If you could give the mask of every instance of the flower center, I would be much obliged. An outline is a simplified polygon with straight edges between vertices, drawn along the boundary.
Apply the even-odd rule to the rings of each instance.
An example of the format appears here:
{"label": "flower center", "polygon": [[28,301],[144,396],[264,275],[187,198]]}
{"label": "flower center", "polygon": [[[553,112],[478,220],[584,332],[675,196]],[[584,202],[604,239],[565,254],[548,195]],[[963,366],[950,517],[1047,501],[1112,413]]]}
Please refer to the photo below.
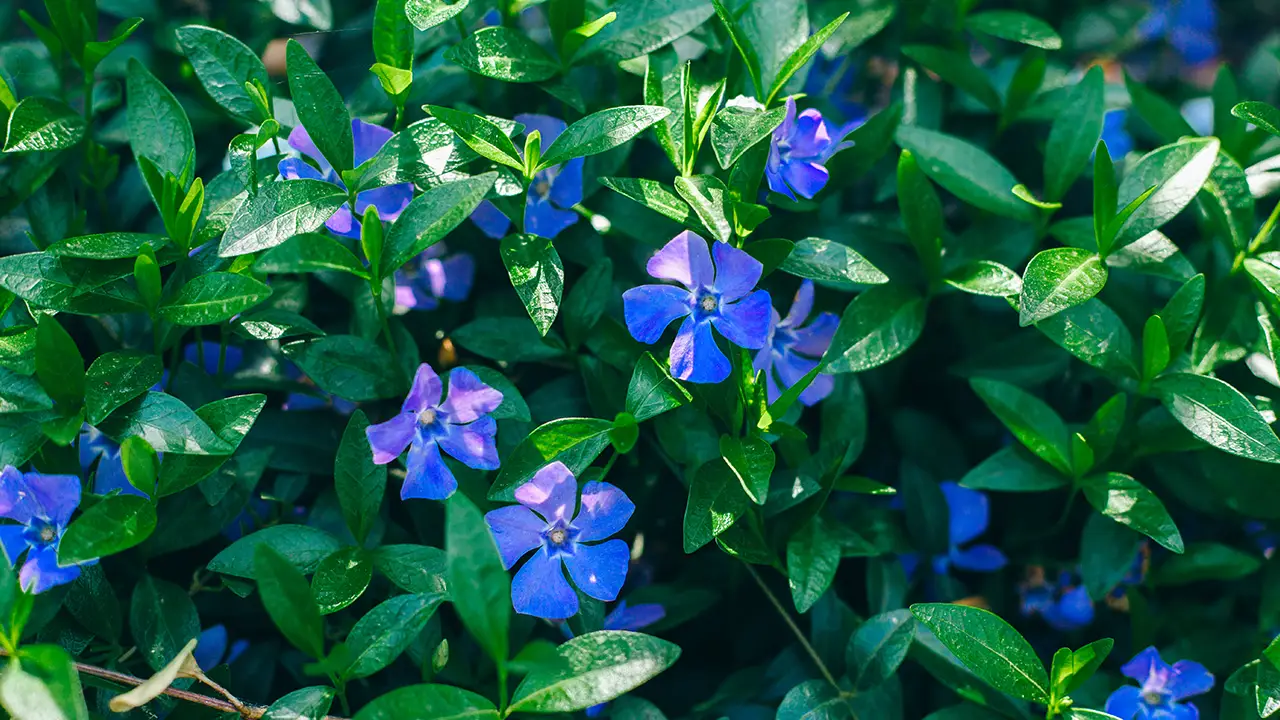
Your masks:
{"label": "flower center", "polygon": [[46,525],[40,529],[39,536],[42,541],[46,543],[52,542],[55,538],[55,532],[52,526]]}
{"label": "flower center", "polygon": [[546,198],[550,192],[551,186],[550,178],[545,177],[540,177],[533,182],[533,191],[541,198]]}
{"label": "flower center", "polygon": [[435,422],[437,415],[435,409],[429,408],[422,411],[418,416],[418,421],[421,426],[429,426]]}
{"label": "flower center", "polygon": [[1153,691],[1147,691],[1142,694],[1143,700],[1147,705],[1157,706],[1163,703],[1163,697],[1160,693]]}
{"label": "flower center", "polygon": [[697,305],[697,309],[703,314],[715,313],[719,306],[719,299],[717,295],[705,290],[698,292]]}
{"label": "flower center", "polygon": [[565,529],[561,528],[555,528],[549,534],[549,539],[551,543],[558,546],[563,544],[567,537],[567,533]]}

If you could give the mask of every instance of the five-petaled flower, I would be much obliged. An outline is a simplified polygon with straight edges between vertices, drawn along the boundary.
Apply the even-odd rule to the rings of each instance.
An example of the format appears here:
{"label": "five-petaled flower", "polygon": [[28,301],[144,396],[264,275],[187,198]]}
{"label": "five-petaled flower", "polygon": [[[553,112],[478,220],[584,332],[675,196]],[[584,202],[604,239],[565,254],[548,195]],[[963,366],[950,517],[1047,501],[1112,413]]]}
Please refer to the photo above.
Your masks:
{"label": "five-petaled flower", "polygon": [[449,255],[445,243],[436,243],[395,272],[395,304],[397,312],[412,310],[432,310],[439,306],[440,299],[455,302],[466,301],[473,283],[476,263],[470,254],[462,252]]}
{"label": "five-petaled flower", "polygon": [[629,563],[629,548],[623,540],[616,539],[593,545],[620,532],[636,508],[622,490],[606,482],[592,481],[583,486],[579,508],[576,479],[563,463],[556,461],[542,468],[529,481],[516,489],[514,498],[521,504],[503,507],[487,513],[485,518],[499,549],[505,567],[509,569],[530,552],[535,552],[515,575],[512,585],[513,607],[519,613],[549,619],[565,619],[577,613],[579,605],[578,597],[564,576],[564,566],[583,593],[602,601],[614,601],[626,580]]}
{"label": "five-petaled flower", "polygon": [[[577,221],[579,215],[571,209],[583,200],[583,158],[574,158],[564,163],[539,170],[532,179],[527,192],[524,219],[524,232],[552,239]],[[540,134],[540,148],[545,151],[567,127],[563,121],[546,115],[522,114],[514,117],[515,121],[524,125],[526,134],[536,131]],[[506,235],[511,222],[491,203],[485,200],[472,214],[471,219],[487,235],[498,240]]]}
{"label": "five-petaled flower", "polygon": [[1112,693],[1106,703],[1105,712],[1124,720],[1197,720],[1199,714],[1195,705],[1182,702],[1187,698],[1208,692],[1214,684],[1214,677],[1202,664],[1182,659],[1171,666],[1163,661],[1155,647],[1148,647],[1121,668],[1122,674],[1140,683],[1140,687],[1124,686]]}
{"label": "five-petaled flower", "polygon": [[[298,158],[288,158],[279,162],[278,171],[285,180],[310,179],[325,181],[347,189],[329,160],[325,158],[303,127],[299,125],[289,134],[288,145],[315,161],[319,169]],[[362,216],[369,206],[376,207],[381,221],[393,222],[413,198],[413,183],[400,183],[361,192],[356,196],[356,212]],[[358,167],[373,157],[393,135],[391,130],[353,118],[352,127],[354,139],[354,166]],[[326,222],[326,227],[333,233],[352,238],[360,238],[361,224],[352,213],[349,204],[343,204]]]}
{"label": "five-petaled flower", "polygon": [[[71,582],[82,573],[79,565],[60,566],[57,557],[58,547],[72,515],[82,499],[80,479],[72,475],[45,475],[35,472],[22,473],[13,466],[6,466],[0,473],[0,516],[16,522],[0,526],[0,542],[11,565],[16,566],[24,551],[27,555],[19,576],[21,588],[32,593],[40,593],[53,587]],[[96,559],[81,564],[94,564]]]}
{"label": "five-petaled flower", "polygon": [[650,344],[657,342],[667,327],[675,320],[684,318],[670,351],[670,367],[674,377],[696,383],[719,383],[731,373],[730,362],[717,345],[711,330],[712,326],[735,346],[759,350],[767,345],[772,308],[768,291],[754,289],[763,271],[763,265],[748,254],[725,243],[716,242],[710,254],[703,238],[688,230],[674,237],[648,261],[646,268],[651,277],[679,282],[684,288],[668,285],[642,285],[623,293],[625,322],[632,336],[639,342]]}
{"label": "five-petaled flower", "polygon": [[481,470],[493,470],[499,467],[495,438],[497,429],[496,421],[488,415],[502,403],[502,394],[482,382],[478,376],[465,368],[455,368],[449,373],[448,396],[441,402],[443,387],[439,377],[428,364],[422,363],[418,368],[410,391],[397,415],[390,420],[369,427],[366,432],[377,464],[389,463],[409,448],[406,477],[401,492],[401,498],[446,499],[457,489],[457,480],[440,455],[441,450],[470,468]]}
{"label": "five-petaled flower", "polygon": [[[932,568],[935,575],[946,575],[952,566],[972,572],[992,572],[1003,567],[1007,561],[1002,552],[991,544],[973,544],[965,548],[959,547],[970,542],[986,531],[989,523],[989,500],[981,491],[963,487],[956,483],[948,481],[940,484],[948,508],[949,518],[949,552],[945,555],[939,555],[932,558]],[[918,564],[919,558],[913,554],[904,554],[900,558],[910,575]]]}
{"label": "five-petaled flower", "polygon": [[765,173],[770,189],[795,201],[797,195],[808,199],[814,197],[826,184],[829,176],[824,163],[837,152],[852,145],[842,141],[860,123],[852,122],[838,128],[834,137],[819,111],[811,108],[797,115],[795,101],[789,97],[786,102],[787,111],[783,123],[774,131]]}
{"label": "five-petaled flower", "polygon": [[[781,318],[776,309],[772,310],[772,318],[767,345],[755,356],[754,369],[765,374],[769,403],[775,402],[785,389],[790,388],[814,368],[830,344],[840,320],[834,313],[824,312],[806,327],[802,327],[813,309],[814,287],[810,279],[802,282],[786,318]],[[834,388],[834,377],[820,373],[799,396],[799,401],[806,406],[814,405],[829,395]]]}

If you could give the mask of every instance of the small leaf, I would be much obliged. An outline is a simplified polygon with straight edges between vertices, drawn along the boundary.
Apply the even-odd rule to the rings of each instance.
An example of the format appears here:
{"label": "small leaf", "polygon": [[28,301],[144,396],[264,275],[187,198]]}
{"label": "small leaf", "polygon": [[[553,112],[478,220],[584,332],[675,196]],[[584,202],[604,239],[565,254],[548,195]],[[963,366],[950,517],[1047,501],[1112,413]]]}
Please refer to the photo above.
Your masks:
{"label": "small leaf", "polygon": [[498,173],[489,172],[484,174],[439,185],[416,197],[401,213],[387,233],[380,268],[380,277],[389,277],[393,272],[442,239],[472,213],[492,188]]}
{"label": "small leaf", "polygon": [[351,630],[346,641],[352,657],[351,663],[342,673],[344,678],[364,678],[388,666],[418,637],[442,600],[441,595],[402,595],[390,599],[376,606],[363,615]]}
{"label": "small leaf", "polygon": [[1152,387],[1172,415],[1195,436],[1224,452],[1263,462],[1280,463],[1280,439],[1248,399],[1232,386],[1216,378],[1186,373],[1174,373],[1157,378]]}
{"label": "small leaf", "polygon": [[1049,681],[1043,666],[1029,643],[1003,619],[989,611],[974,607],[941,603],[924,603],[910,606],[911,613],[922,623],[975,674],[998,690],[1031,702],[1046,703],[1049,698]]}
{"label": "small leaf", "polygon": [[317,231],[347,199],[346,194],[336,185],[319,180],[299,179],[264,184],[255,196],[249,198],[236,209],[220,242],[219,253],[222,257],[232,257],[256,252],[280,245],[294,236]]}
{"label": "small leaf", "polygon": [[461,42],[448,50],[445,56],[451,61],[475,73],[491,78],[514,83],[528,83],[548,80],[560,73],[560,65],[538,45],[517,29],[498,26],[483,28],[466,36]]}
{"label": "small leaf", "polygon": [[717,459],[704,464],[699,468],[690,485],[688,502],[684,517],[684,549],[686,553],[692,553],[732,526],[742,514],[748,510],[750,502],[743,490],[737,477],[723,460]]}
{"label": "small leaf", "polygon": [[536,670],[525,677],[514,693],[509,712],[552,713],[574,712],[612,700],[640,686],[675,663],[680,654],[680,648],[669,642],[640,633],[604,630],[575,637],[556,649],[563,662],[548,668]]}
{"label": "small leaf", "polygon": [[446,685],[430,684],[420,684],[396,688],[373,699],[358,711],[353,720],[498,720],[502,717],[492,702],[482,696],[470,691]]}
{"label": "small leaf", "polygon": [[501,240],[499,251],[512,283],[540,335],[546,336],[558,314],[562,298],[564,273],[560,258],[550,239],[528,234],[512,234]]}
{"label": "small leaf", "polygon": [[1183,553],[1184,547],[1180,533],[1161,501],[1148,489],[1132,477],[1119,473],[1112,472],[1086,477],[1080,481],[1086,498],[1099,512],[1151,538],[1164,547],[1176,553]]}
{"label": "small leaf", "polygon": [[890,279],[869,261],[850,247],[837,242],[815,237],[798,240],[779,268],[792,275],[851,289],[859,284],[886,284]]}
{"label": "small leaf", "polygon": [[190,326],[215,325],[228,320],[260,303],[272,294],[270,287],[245,275],[223,272],[212,272],[196,276],[183,286],[177,295],[158,309],[159,316],[175,324]]}
{"label": "small leaf", "polygon": [[775,457],[773,450],[767,442],[753,435],[742,438],[724,435],[720,438],[720,451],[723,458],[738,479],[750,499],[757,504],[764,505],[768,495],[770,477],[774,469]]}
{"label": "small leaf", "polygon": [[255,104],[245,89],[245,84],[255,80],[265,87],[271,87],[271,80],[259,56],[235,37],[214,28],[197,25],[187,25],[176,29],[176,36],[196,75],[212,99],[229,112],[245,120],[256,122],[261,120]]}
{"label": "small leaf", "polygon": [[[350,115],[340,93],[299,42],[291,39],[286,45],[287,75],[288,84],[299,119],[319,151],[338,173],[352,169],[355,155],[352,124]],[[224,239],[223,256],[228,256]]]}
{"label": "small leaf", "polygon": [[787,575],[794,604],[798,612],[806,613],[830,587],[841,557],[841,546],[821,516],[816,515],[790,538],[786,546]]}
{"label": "small leaf", "polygon": [[690,177],[676,177],[675,182],[676,191],[693,209],[703,226],[711,230],[713,239],[727,243],[732,236],[733,230],[727,211],[727,204],[730,199],[730,192],[723,182],[712,176],[701,175]]}
{"label": "small leaf", "polygon": [[603,153],[625,143],[670,114],[668,108],[644,105],[615,107],[592,114],[568,126],[545,151],[538,166],[540,169],[563,163],[570,159]]}
{"label": "small leaf", "polygon": [[454,607],[463,625],[495,662],[506,663],[509,651],[510,605],[510,581],[489,528],[479,510],[464,494],[459,492],[446,501],[445,536],[448,581]]}
{"label": "small leaf", "polygon": [[646,351],[637,362],[627,389],[626,410],[633,415],[637,422],[642,422],[663,413],[680,407],[692,401],[692,395],[656,360],[652,354]]}
{"label": "small leaf", "polygon": [[1049,249],[1039,253],[1029,262],[1022,279],[1023,289],[1020,299],[1020,311],[1019,324],[1024,327],[1037,323],[1073,306],[1083,303],[1096,295],[1106,283],[1108,273],[1105,265],[1097,255],[1080,249],[1067,247]]}
{"label": "small leaf", "polygon": [[148,538],[156,527],[156,508],[147,498],[122,494],[103,499],[81,515],[69,525],[58,547],[59,564],[68,565],[76,564],[115,554],[139,544]]}
{"label": "small leaf", "polygon": [[984,150],[960,138],[915,126],[902,125],[897,128],[895,139],[900,146],[912,152],[924,172],[932,180],[964,201],[988,212],[1017,219],[1030,220],[1035,210],[1012,195],[1012,188],[1018,184],[1012,173]]}
{"label": "small leaf", "polygon": [[347,546],[324,558],[317,567],[311,583],[312,595],[321,614],[326,615],[334,613],[351,605],[366,591],[372,579],[373,565],[366,551],[361,547]]}
{"label": "small leaf", "polygon": [[1035,17],[1022,12],[1006,10],[995,10],[969,15],[965,22],[967,28],[973,31],[1047,50],[1056,50],[1062,48],[1062,40],[1049,24]]}
{"label": "small leaf", "polygon": [[418,30],[425,31],[448,21],[462,12],[468,7],[469,0],[408,0],[405,4],[405,11],[409,20]]}
{"label": "small leaf", "polygon": [[857,690],[864,691],[878,686],[893,676],[906,657],[915,636],[916,620],[908,609],[900,609],[875,616],[862,624],[850,639],[846,652],[846,666],[856,679]]}
{"label": "small leaf", "polygon": [[29,97],[24,99],[13,109],[8,118],[7,135],[3,145],[3,152],[50,152],[75,147],[85,135],[85,124],[82,116],[64,103],[50,98]]}
{"label": "small leaf", "polygon": [[991,379],[973,378],[969,384],[988,407],[1019,441],[1038,456],[1062,472],[1072,474],[1072,469],[1069,438],[1066,426],[1059,415],[1044,402],[1014,385]]}
{"label": "small leaf", "polygon": [[949,273],[943,280],[949,285],[967,293],[996,297],[1012,297],[1021,294],[1023,290],[1023,280],[1015,271],[997,262],[985,260],[977,260],[964,264]]}
{"label": "small leaf", "polygon": [[1280,111],[1266,103],[1257,101],[1248,101],[1239,103],[1233,107],[1231,111],[1233,115],[1251,123],[1271,134],[1280,137]]}
{"label": "small leaf", "polygon": [[857,296],[844,310],[838,327],[824,358],[826,371],[831,373],[860,372],[885,364],[906,352],[920,336],[924,326],[926,302],[912,290],[896,283],[873,287]]}
{"label": "small leaf", "polygon": [[260,543],[254,550],[254,567],[260,595],[268,614],[284,636],[296,647],[311,657],[319,659],[324,657],[324,642],[323,621],[304,576],[289,561],[265,543]]}
{"label": "small leaf", "polygon": [[1138,240],[1175,217],[1194,199],[1213,170],[1220,146],[1217,138],[1192,138],[1159,148],[1140,158],[1126,174],[1119,188],[1119,202],[1126,204],[1142,195],[1149,188],[1155,188],[1151,195],[1127,219],[1116,234],[1114,247],[1118,248]]}

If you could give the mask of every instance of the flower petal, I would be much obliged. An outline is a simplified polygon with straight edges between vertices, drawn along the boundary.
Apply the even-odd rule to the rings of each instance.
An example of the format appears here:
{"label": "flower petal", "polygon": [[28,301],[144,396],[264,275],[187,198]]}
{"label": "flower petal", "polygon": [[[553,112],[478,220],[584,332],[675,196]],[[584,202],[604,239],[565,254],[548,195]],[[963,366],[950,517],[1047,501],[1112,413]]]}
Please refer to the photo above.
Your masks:
{"label": "flower petal", "polygon": [[720,308],[718,315],[712,317],[711,322],[724,337],[737,346],[750,349],[758,349],[767,346],[772,309],[770,297],[767,291],[759,290],[736,302],[723,304]]}
{"label": "flower petal", "polygon": [[395,274],[395,306],[413,310],[431,310],[439,306],[437,299],[424,291],[420,284],[409,278],[398,270]]}
{"label": "flower petal", "polygon": [[958,568],[974,572],[993,572],[1003,567],[1007,563],[1007,559],[999,549],[989,544],[978,544],[962,550],[954,548],[950,553],[950,558],[953,565]]}
{"label": "flower petal", "polygon": [[796,352],[813,357],[821,357],[828,348],[839,324],[839,317],[832,313],[824,312],[819,315],[809,326],[793,331],[795,342],[792,348]]}
{"label": "flower petal", "polygon": [[1142,703],[1141,691],[1136,686],[1123,686],[1115,691],[1108,697],[1105,707],[1105,712],[1123,720],[1132,720],[1137,714]]}
{"label": "flower petal", "polygon": [[1200,663],[1189,660],[1180,660],[1174,663],[1172,670],[1172,675],[1165,687],[1166,692],[1176,701],[1209,692],[1214,684],[1214,676]]}
{"label": "flower petal", "polygon": [[401,412],[417,415],[426,409],[439,406],[443,390],[443,385],[433,368],[428,363],[422,363],[417,370],[409,393],[402,405]]}
{"label": "flower petal", "polygon": [[593,598],[608,602],[616,599],[626,579],[630,558],[628,544],[618,538],[599,545],[578,545],[573,555],[565,555],[564,561],[575,583],[581,591]]}
{"label": "flower petal", "polygon": [[825,167],[815,162],[796,159],[784,164],[781,169],[782,176],[787,185],[797,194],[807,199],[811,199],[824,187],[828,180],[829,174]]}
{"label": "flower petal", "polygon": [[646,269],[649,275],[655,278],[678,282],[691,290],[703,287],[711,287],[715,281],[715,272],[708,249],[706,240],[691,231],[684,231],[676,236],[653,255],[646,264]]}
{"label": "flower petal", "polygon": [[38,594],[56,586],[72,582],[80,575],[82,569],[77,565],[58,567],[55,546],[47,545],[40,548],[33,548],[28,554],[27,559],[20,572],[19,579],[21,588],[29,593]]}
{"label": "flower petal", "polygon": [[835,377],[825,374],[819,374],[804,391],[802,391],[798,399],[802,405],[807,407],[812,406],[820,402],[830,395],[834,389]]}
{"label": "flower petal", "polygon": [[449,455],[472,469],[481,470],[495,470],[501,465],[496,448],[496,421],[491,417],[485,416],[471,423],[463,425],[447,424],[448,433],[438,440],[443,450]]}
{"label": "flower petal", "polygon": [[1122,674],[1141,683],[1146,681],[1153,672],[1171,672],[1172,668],[1163,661],[1158,651],[1154,646],[1150,646],[1139,653],[1127,663],[1120,668]]}
{"label": "flower petal", "polygon": [[605,539],[619,532],[625,525],[635,510],[635,505],[622,490],[607,482],[592,481],[584,484],[581,496],[580,511],[572,523],[579,529],[578,542],[591,542]]}
{"label": "flower petal", "polygon": [[731,369],[729,361],[717,345],[711,330],[711,323],[707,321],[698,322],[692,317],[687,317],[682,324],[673,343],[670,351],[669,362],[672,373],[676,378],[696,383],[719,383],[729,376]]}
{"label": "flower petal", "polygon": [[524,126],[524,133],[526,137],[536,130],[540,136],[540,147],[544,152],[552,144],[567,127],[566,123],[562,120],[551,116],[538,114],[526,114],[516,114],[513,119]]}
{"label": "flower petal", "polygon": [[359,240],[361,232],[361,225],[354,217],[347,204],[343,204],[325,223],[325,228],[338,235]]}
{"label": "flower petal", "polygon": [[202,631],[197,638],[197,645],[192,654],[198,666],[205,671],[218,666],[226,652],[228,640],[228,634],[224,625],[216,624]]}
{"label": "flower petal", "polygon": [[559,520],[567,521],[573,518],[576,505],[577,483],[575,477],[561,461],[555,461],[537,471],[529,481],[515,490],[514,496],[519,503],[537,512],[550,523]]}
{"label": "flower petal", "polygon": [[727,243],[715,242],[712,249],[715,271],[714,289],[719,292],[723,303],[731,303],[744,297],[754,289],[762,274],[763,264],[744,251],[733,247]]}
{"label": "flower petal", "polygon": [[948,505],[951,544],[958,546],[969,542],[985,531],[989,522],[989,508],[987,496],[979,491],[963,487],[954,482],[942,482],[941,489]]}
{"label": "flower petal", "polygon": [[72,475],[46,475],[34,472],[30,472],[23,475],[26,484],[38,509],[36,514],[46,518],[59,527],[64,527],[79,504],[81,497],[81,485],[79,477]]}
{"label": "flower petal", "polygon": [[448,394],[441,408],[446,414],[451,423],[470,423],[493,411],[501,404],[503,397],[502,393],[486,384],[472,371],[463,367],[457,367],[450,372]]}
{"label": "flower petal", "polygon": [[550,557],[545,551],[538,551],[517,572],[512,583],[512,603],[517,613],[554,620],[565,619],[577,613],[579,605],[577,596],[564,576],[561,559]]}
{"label": "flower petal", "polygon": [[418,499],[443,500],[452,495],[457,488],[457,481],[441,456],[436,442],[419,438],[412,443],[408,457],[406,477],[400,493],[402,499]]}
{"label": "flower petal", "polygon": [[1085,588],[1081,586],[1067,591],[1057,601],[1044,610],[1042,614],[1049,625],[1061,631],[1071,631],[1085,627],[1093,621],[1095,613],[1093,604]]}
{"label": "flower petal", "polygon": [[372,449],[374,464],[386,464],[399,457],[414,438],[417,425],[415,415],[402,412],[386,422],[375,424],[366,428],[366,435]]}
{"label": "flower petal", "polygon": [[362,216],[370,206],[377,207],[379,219],[385,223],[394,222],[413,199],[413,185],[409,183],[400,183],[361,192],[357,195],[356,204],[357,210]]}
{"label": "flower petal", "polygon": [[317,169],[300,158],[287,158],[282,160],[278,164],[278,171],[281,177],[286,180],[306,179],[321,180],[325,180],[324,175]]}
{"label": "flower petal", "polygon": [[605,617],[603,624],[603,629],[610,630],[625,630],[636,631],[652,625],[665,617],[665,610],[661,604],[640,604],[628,607],[626,603],[622,601],[615,610]]}
{"label": "flower petal", "polygon": [[432,293],[441,298],[455,302],[465,301],[468,297],[474,281],[475,267],[474,258],[468,253],[457,253],[444,259],[427,259],[423,264],[424,271],[427,276]]}
{"label": "flower petal", "polygon": [[561,208],[570,209],[583,200],[583,174],[584,158],[575,158],[559,166],[559,170],[550,188],[549,199]]}
{"label": "flower petal", "polygon": [[814,108],[809,108],[799,114],[796,118],[795,129],[790,139],[792,157],[800,159],[810,159],[822,157],[824,153],[833,142],[820,111]]}
{"label": "flower petal", "polygon": [[312,140],[304,127],[300,124],[291,131],[287,143],[295,150],[309,157],[318,164],[322,177],[328,175],[332,170],[332,164],[326,159]]}
{"label": "flower petal", "polygon": [[373,157],[394,134],[390,129],[358,119],[352,119],[352,127],[354,146],[354,166],[358,167]]}
{"label": "flower petal", "polygon": [[18,559],[24,551],[28,548],[28,544],[24,537],[25,525],[13,524],[0,525],[0,548],[4,553],[9,565],[14,567]]}
{"label": "flower petal", "polygon": [[650,344],[658,341],[668,326],[675,320],[691,314],[692,294],[686,289],[669,285],[642,285],[623,292],[625,322],[630,333],[638,342]]}
{"label": "flower petal", "polygon": [[553,238],[563,231],[577,222],[578,214],[572,211],[559,209],[548,199],[537,197],[531,189],[526,204],[524,219],[526,232],[546,238]]}
{"label": "flower petal", "polygon": [[541,533],[546,528],[546,523],[535,515],[532,510],[521,505],[503,506],[485,514],[485,520],[488,525],[500,552],[505,568],[510,569],[528,552],[540,546],[542,542]]}
{"label": "flower petal", "polygon": [[770,164],[766,168],[765,175],[769,188],[774,192],[784,196],[793,201],[797,201],[797,197],[787,184],[782,173],[783,167],[780,159],[777,165]]}
{"label": "flower petal", "polygon": [[492,202],[486,200],[481,202],[471,214],[470,219],[484,234],[494,239],[503,239],[512,223]]}
{"label": "flower petal", "polygon": [[804,278],[794,297],[787,316],[780,323],[783,327],[792,328],[800,328],[804,323],[812,309],[814,298],[814,285],[812,281]]}
{"label": "flower petal", "polygon": [[[1198,708],[1194,704],[1188,703],[1182,703],[1180,704],[1174,704],[1167,711],[1169,714],[1167,720],[1199,720]],[[1165,718],[1161,718],[1158,720],[1165,720]]]}

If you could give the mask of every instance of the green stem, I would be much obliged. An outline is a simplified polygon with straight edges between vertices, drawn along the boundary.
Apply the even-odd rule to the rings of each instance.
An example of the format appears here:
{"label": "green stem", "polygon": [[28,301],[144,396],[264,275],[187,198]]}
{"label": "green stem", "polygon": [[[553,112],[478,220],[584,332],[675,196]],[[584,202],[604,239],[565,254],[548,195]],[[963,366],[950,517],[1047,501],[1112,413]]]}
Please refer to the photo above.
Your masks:
{"label": "green stem", "polygon": [[835,678],[824,662],[791,617],[787,610],[767,586],[757,572],[750,564],[742,561],[748,572],[802,646],[806,652],[816,665],[828,683],[839,693],[844,694],[843,690],[838,684]]}
{"label": "green stem", "polygon": [[373,300],[380,322],[381,326],[388,348],[393,356],[396,360],[396,366],[400,367],[398,352],[383,302],[381,298],[381,288],[380,284],[374,285],[371,281],[370,288]]}
{"label": "green stem", "polygon": [[507,689],[508,671],[505,661],[497,663],[498,688],[499,706],[500,711],[505,715],[508,704],[508,687]]}
{"label": "green stem", "polygon": [[220,381],[224,373],[227,349],[227,327],[225,324],[220,326],[219,351],[217,365],[217,376]]}

